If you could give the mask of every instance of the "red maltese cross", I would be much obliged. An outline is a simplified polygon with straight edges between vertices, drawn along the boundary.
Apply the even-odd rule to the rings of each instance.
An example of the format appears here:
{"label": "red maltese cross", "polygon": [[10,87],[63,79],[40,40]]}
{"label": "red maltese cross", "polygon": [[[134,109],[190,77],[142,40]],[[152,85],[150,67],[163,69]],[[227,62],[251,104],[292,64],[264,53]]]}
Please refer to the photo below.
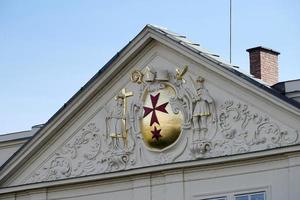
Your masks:
{"label": "red maltese cross", "polygon": [[160,94],[159,92],[156,96],[150,95],[151,100],[152,104],[152,108],[146,107],[144,105],[143,109],[144,107],[144,114],[143,118],[144,118],[149,114],[152,112],[151,120],[150,122],[150,126],[151,126],[155,123],[159,124],[160,126],[156,113],[156,111],[159,111],[165,113],[169,113],[166,111],[166,107],[168,103],[169,102],[167,102],[156,107],[156,105],[157,105]]}

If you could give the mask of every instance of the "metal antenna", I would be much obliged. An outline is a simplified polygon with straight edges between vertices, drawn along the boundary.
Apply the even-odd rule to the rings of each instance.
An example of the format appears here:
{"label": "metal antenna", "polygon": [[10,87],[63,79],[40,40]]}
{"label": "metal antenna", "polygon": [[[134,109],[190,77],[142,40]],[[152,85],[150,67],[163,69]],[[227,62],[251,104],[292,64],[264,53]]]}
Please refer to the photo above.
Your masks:
{"label": "metal antenna", "polygon": [[230,47],[229,52],[230,50],[229,54],[230,52],[230,63],[232,63],[232,0],[230,0],[230,31],[229,35],[230,39],[229,44],[230,42]]}

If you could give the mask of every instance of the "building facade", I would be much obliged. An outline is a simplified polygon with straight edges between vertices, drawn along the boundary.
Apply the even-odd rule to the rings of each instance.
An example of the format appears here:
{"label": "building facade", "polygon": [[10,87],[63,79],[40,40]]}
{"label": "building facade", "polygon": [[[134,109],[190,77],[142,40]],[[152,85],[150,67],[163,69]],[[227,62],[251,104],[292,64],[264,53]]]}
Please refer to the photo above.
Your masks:
{"label": "building facade", "polygon": [[[241,72],[235,67],[182,36],[153,25],[147,25],[132,41],[119,52],[78,92],[45,124],[10,157],[6,156],[0,171],[0,199],[12,200],[31,199],[37,200],[80,199],[96,200],[103,199],[139,199],[152,200],[156,199],[217,200],[296,200],[300,198],[299,186],[300,182],[300,107],[298,102],[285,96],[261,80]],[[13,138],[17,140],[16,134]]]}

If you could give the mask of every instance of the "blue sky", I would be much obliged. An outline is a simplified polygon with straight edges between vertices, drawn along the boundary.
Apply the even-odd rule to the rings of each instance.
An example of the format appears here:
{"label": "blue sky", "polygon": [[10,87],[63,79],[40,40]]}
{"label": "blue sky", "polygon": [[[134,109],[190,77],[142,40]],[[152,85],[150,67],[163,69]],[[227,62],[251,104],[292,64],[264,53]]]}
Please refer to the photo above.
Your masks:
{"label": "blue sky", "polygon": [[[150,23],[166,27],[175,32],[186,35],[190,39],[224,58],[229,60],[229,0],[187,0],[183,1],[169,0],[126,0],[95,1],[57,0],[45,1],[35,0],[0,0],[0,133],[6,133],[30,129],[32,125],[44,123],[81,87],[119,50],[131,40],[145,25]],[[279,59],[281,81],[300,78],[300,65],[298,60],[300,56],[300,0],[253,0],[249,1],[233,0],[233,46],[232,57],[233,63],[248,71],[248,55],[245,49],[260,45],[268,47],[281,52]]]}

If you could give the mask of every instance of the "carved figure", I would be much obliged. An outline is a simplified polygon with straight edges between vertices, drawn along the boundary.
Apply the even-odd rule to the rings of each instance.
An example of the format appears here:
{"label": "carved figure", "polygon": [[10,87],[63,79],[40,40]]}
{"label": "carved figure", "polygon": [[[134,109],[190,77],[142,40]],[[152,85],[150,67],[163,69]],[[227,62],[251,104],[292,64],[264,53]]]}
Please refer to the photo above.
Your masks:
{"label": "carved figure", "polygon": [[196,93],[193,98],[194,107],[192,115],[193,117],[193,122],[194,130],[196,133],[200,133],[201,131],[206,132],[207,132],[207,120],[212,114],[214,105],[213,104],[213,99],[206,88],[205,89],[203,84],[204,80],[205,79],[199,76],[196,80],[195,87]]}
{"label": "carved figure", "polygon": [[114,148],[123,148],[126,144],[125,138],[126,136],[125,123],[124,125],[125,120],[125,116],[123,110],[124,110],[123,105],[124,107],[124,98],[122,95],[118,95],[116,98],[116,105],[113,109],[110,114],[107,118],[107,122],[109,119],[109,130],[110,134],[109,134],[112,140],[112,144]]}
{"label": "carved figure", "polygon": [[111,136],[113,149],[125,150],[127,148],[128,142],[127,144],[128,134],[128,121],[126,116],[127,110],[127,103],[126,98],[133,95],[131,91],[127,93],[125,89],[123,89],[121,93],[116,97],[116,105],[112,110],[108,117],[106,118],[107,134],[107,135]]}
{"label": "carved figure", "polygon": [[112,130],[111,128],[112,133],[109,135],[112,137],[122,137],[122,135],[124,131],[124,127],[123,120],[125,120],[124,114],[123,111],[123,96],[118,95],[116,100],[117,102],[116,106],[113,110],[110,117],[111,117],[112,123]]}

